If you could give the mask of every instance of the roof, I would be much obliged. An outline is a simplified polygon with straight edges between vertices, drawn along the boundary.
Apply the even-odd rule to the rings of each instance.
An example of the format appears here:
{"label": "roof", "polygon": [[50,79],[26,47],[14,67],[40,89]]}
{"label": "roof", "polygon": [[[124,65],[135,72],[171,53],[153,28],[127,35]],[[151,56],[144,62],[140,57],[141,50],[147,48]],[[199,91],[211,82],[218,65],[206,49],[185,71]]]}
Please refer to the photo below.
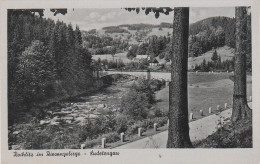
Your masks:
{"label": "roof", "polygon": [[150,60],[149,63],[159,63],[157,59],[155,58],[154,58]]}

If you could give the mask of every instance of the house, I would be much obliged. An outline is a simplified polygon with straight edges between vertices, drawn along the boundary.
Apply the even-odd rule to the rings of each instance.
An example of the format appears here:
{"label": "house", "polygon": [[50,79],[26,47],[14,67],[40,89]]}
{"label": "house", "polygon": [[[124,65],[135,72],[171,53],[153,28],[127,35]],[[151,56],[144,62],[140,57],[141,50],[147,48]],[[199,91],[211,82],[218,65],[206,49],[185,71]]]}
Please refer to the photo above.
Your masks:
{"label": "house", "polygon": [[152,58],[154,59],[149,60],[149,66],[159,66],[159,63],[157,59],[156,58]]}
{"label": "house", "polygon": [[137,54],[136,59],[142,60],[140,59],[146,59],[150,60],[150,57],[147,55],[138,55]]}

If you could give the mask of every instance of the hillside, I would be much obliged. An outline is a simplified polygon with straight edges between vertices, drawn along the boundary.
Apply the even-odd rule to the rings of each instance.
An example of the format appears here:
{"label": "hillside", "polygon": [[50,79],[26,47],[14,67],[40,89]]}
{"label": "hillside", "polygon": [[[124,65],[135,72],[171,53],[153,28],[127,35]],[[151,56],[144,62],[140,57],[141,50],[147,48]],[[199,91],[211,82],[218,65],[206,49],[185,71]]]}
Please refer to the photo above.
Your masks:
{"label": "hillside", "polygon": [[[95,31],[95,35],[99,36],[103,36],[103,35],[112,37],[113,38],[117,38],[121,37],[121,39],[125,40],[129,40],[129,37],[135,37],[135,36],[143,34],[144,38],[141,38],[144,40],[153,35],[160,36],[172,35],[172,24],[163,22],[161,24],[157,25],[139,23],[141,24],[125,24],[116,26],[112,26],[104,27],[101,29],[93,29],[89,31],[84,31],[84,33],[92,33],[93,35],[93,30]],[[228,31],[227,35],[232,35],[234,31],[234,30],[228,30],[229,27],[229,29],[233,29],[234,27],[234,18],[222,17],[210,17],[194,23],[190,24],[190,36],[195,35],[199,36],[207,34],[210,32],[215,31],[222,31],[220,30],[221,28],[224,32]],[[228,46],[233,47],[231,44]]]}
{"label": "hillside", "polygon": [[189,56],[197,57],[213,48],[221,47],[226,45],[232,48],[234,48],[235,44],[235,19],[233,18],[221,17],[212,17],[197,22],[190,25],[189,47]]}
{"label": "hillside", "polygon": [[[126,53],[128,59],[132,59],[136,57],[136,55],[148,55],[153,58],[154,57],[161,63],[169,62],[172,51],[171,45],[174,40],[171,37],[173,29],[171,23],[161,23],[160,25],[144,24],[127,24],[116,26],[111,26],[96,30],[92,30],[83,32],[83,36],[86,38],[92,37],[96,37],[94,40],[92,39],[83,40],[83,45],[87,45],[86,47],[90,49],[92,55],[98,55],[111,54],[109,49],[106,48],[110,46],[116,48],[116,54],[121,53]],[[233,49],[235,45],[235,19],[226,17],[211,17],[200,21],[190,24],[189,47],[189,70],[192,66],[201,64],[203,60],[210,61],[214,48],[220,51],[219,55],[220,55],[222,61],[233,58]],[[248,59],[247,64],[249,71],[251,67],[251,54],[250,45],[248,45],[247,55]],[[249,30],[249,44],[251,39]],[[248,28],[251,29],[250,24],[248,24]],[[93,57],[96,59],[100,57]],[[132,60],[127,60],[128,62]]]}
{"label": "hillside", "polygon": [[[234,36],[235,30],[235,22],[234,18],[222,17],[212,17],[190,24],[189,49],[189,56],[193,57],[197,57],[213,48],[222,47],[226,45],[234,49],[234,44],[235,40]],[[102,29],[86,31],[82,32],[84,36],[94,36],[102,38],[112,38],[109,40],[119,40],[128,44],[128,46],[135,45],[139,45],[142,43],[147,43],[152,37],[156,36],[158,37],[163,36],[170,37],[172,34],[172,23],[162,23],[158,25],[146,24],[125,24],[116,26],[112,26],[104,27]],[[112,46],[112,43],[104,45],[105,46]],[[92,48],[91,46],[87,48]]]}
{"label": "hillside", "polygon": [[[189,57],[188,60],[188,69],[191,69],[195,67],[195,65],[200,65],[203,61],[205,58],[206,62],[211,61],[212,53],[213,55],[214,50],[211,50],[204,53],[200,56],[196,57]],[[222,46],[224,47],[220,47],[216,49],[216,50],[218,54],[221,57],[221,61],[231,60],[234,56],[234,49],[227,46]]]}
{"label": "hillside", "polygon": [[[189,57],[188,60],[188,69],[191,69],[195,67],[195,65],[200,65],[203,61],[205,58],[206,62],[211,61],[212,61],[211,58],[214,51],[215,50],[210,50],[198,57]],[[216,49],[217,52],[220,57],[222,62],[227,60],[231,60],[234,56],[234,49],[227,46],[223,46]],[[116,60],[120,60],[124,63],[129,63],[133,60],[131,60],[127,58],[127,53],[116,53],[114,57],[114,61]],[[100,57],[101,60],[113,61],[113,58],[111,54],[106,54],[102,55],[93,55],[92,58],[93,59],[97,61]],[[165,64],[165,63],[169,64],[169,62],[167,63],[165,59],[161,59],[158,57],[156,57],[156,58],[160,64]]]}

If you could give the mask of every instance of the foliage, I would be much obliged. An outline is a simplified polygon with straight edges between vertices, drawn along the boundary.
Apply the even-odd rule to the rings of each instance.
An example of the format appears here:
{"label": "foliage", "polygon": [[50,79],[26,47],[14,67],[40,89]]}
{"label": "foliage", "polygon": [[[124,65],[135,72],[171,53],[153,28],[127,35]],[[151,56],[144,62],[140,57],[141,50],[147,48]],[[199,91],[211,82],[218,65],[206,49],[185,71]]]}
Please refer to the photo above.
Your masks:
{"label": "foliage", "polygon": [[[219,17],[212,17],[197,22],[190,25],[189,49],[189,56],[192,57],[196,57],[210,50],[212,50],[212,48],[222,47],[222,46],[226,45],[232,48],[235,48],[235,40],[236,42],[235,33],[235,18]],[[251,69],[252,61],[251,56],[251,14],[247,14],[246,19],[248,20],[247,27],[247,38],[246,42],[247,46],[246,52],[247,56],[247,70],[250,71]],[[217,61],[216,56],[216,54],[213,60],[213,61]]]}
{"label": "foliage", "polygon": [[137,46],[138,45],[132,45],[128,52],[127,57],[131,59],[135,57],[137,56],[135,55],[148,55],[152,58],[159,56],[160,56],[160,54],[170,53],[171,51],[171,45],[170,41],[171,41],[170,37],[162,36],[152,36],[148,38],[149,42],[150,43],[143,43]]}
{"label": "foliage", "polygon": [[155,101],[154,92],[160,89],[165,83],[158,80],[139,78],[136,84],[135,82],[130,89],[130,91],[124,95],[121,101],[121,110],[127,115],[137,120],[147,118],[148,114],[148,110]]}
{"label": "foliage", "polygon": [[[51,99],[60,99],[68,96],[72,96],[83,92],[90,86],[92,85],[91,56],[87,49],[82,47],[82,37],[78,25],[74,31],[71,24],[67,25],[65,23],[58,21],[56,23],[52,20],[43,18],[38,16],[31,10],[8,10],[8,91],[8,100],[10,112],[16,112],[17,111],[16,107],[30,109],[34,104],[47,101]],[[60,12],[53,9],[53,12]],[[8,119],[12,122],[13,118]],[[8,116],[14,116],[12,113]]]}
{"label": "foliage", "polygon": [[250,119],[243,119],[233,124],[230,123],[221,128],[216,132],[205,139],[194,144],[193,144],[195,147],[210,148],[252,148],[252,120]]}
{"label": "foliage", "polygon": [[90,30],[92,31],[84,32],[83,33],[83,46],[86,48],[92,49],[90,51],[93,55],[96,54],[112,54],[113,50],[116,49],[116,52],[124,51],[128,46],[128,43],[124,41],[120,40],[120,38],[113,38],[109,36],[98,36],[98,34],[96,34],[96,30]]}
{"label": "foliage", "polygon": [[132,59],[135,57],[136,57],[137,53],[138,47],[137,45],[134,45],[130,46],[128,50],[129,50],[127,54],[127,58]]}
{"label": "foliage", "polygon": [[127,115],[129,115],[136,119],[146,118],[147,116],[147,112],[150,105],[149,102],[148,98],[146,93],[138,92],[137,90],[133,89],[126,94],[126,95],[122,97],[121,104],[121,110]]}
{"label": "foliage", "polygon": [[214,61],[210,61],[206,62],[205,58],[202,63],[199,65],[195,65],[194,71],[195,69],[195,71],[199,70],[203,72],[214,71],[228,71],[230,72],[234,70],[234,59],[222,61],[221,60],[220,56],[218,56],[218,60],[213,62]]}
{"label": "foliage", "polygon": [[189,56],[197,57],[213,48],[221,47],[225,45],[234,48],[235,44],[235,19],[233,18],[221,17],[212,17],[197,22],[190,25],[190,29],[189,48]]}
{"label": "foliage", "polygon": [[21,55],[18,59],[19,59],[17,74],[18,74],[20,80],[18,84],[20,87],[20,94],[25,96],[24,99],[26,101],[35,101],[39,100],[44,97],[49,95],[45,92],[54,80],[56,75],[52,73],[55,71],[54,62],[54,58],[52,55],[43,44],[43,43],[37,40],[32,42],[31,46],[28,47]]}
{"label": "foliage", "polygon": [[116,128],[115,128],[117,133],[125,132],[128,128],[128,118],[127,116],[123,114],[120,114],[115,117],[116,123]]}
{"label": "foliage", "polygon": [[127,134],[125,135],[134,135],[138,134],[138,128],[142,128],[142,132],[144,132],[148,129],[145,128],[147,127],[145,122],[144,121],[142,122],[138,121],[140,122],[137,122],[133,124],[130,125],[125,133]]}
{"label": "foliage", "polygon": [[[154,115],[153,118],[144,119],[141,121],[131,119],[131,118],[123,113],[118,113],[108,112],[108,114],[104,116],[101,116],[94,120],[90,119],[86,121],[84,125],[70,125],[73,127],[69,127],[61,125],[55,126],[51,125],[45,126],[46,125],[41,125],[36,121],[32,121],[28,123],[16,124],[13,125],[14,129],[9,133],[8,138],[9,142],[9,146],[14,145],[19,145],[23,149],[71,149],[79,148],[81,143],[85,144],[87,148],[91,148],[101,143],[101,139],[105,137],[107,139],[107,143],[111,143],[120,140],[120,133],[124,132],[128,135],[136,135],[139,127],[142,127],[144,132],[145,131],[150,128],[153,128],[153,124],[157,123],[159,128],[167,123],[168,118],[161,112],[162,116],[158,117]],[[13,134],[13,131],[20,131],[18,135]]]}
{"label": "foliage", "polygon": [[[153,12],[155,15],[156,20],[158,17],[159,19],[160,13],[167,15],[169,15],[169,12],[173,11],[173,9],[169,7],[161,7],[157,8],[153,7],[154,8],[148,7],[143,7],[142,10],[144,10],[146,15],[147,15],[151,12]],[[124,9],[130,12],[133,11],[136,11],[137,15],[140,11],[140,8],[126,8]]]}
{"label": "foliage", "polygon": [[120,135],[118,133],[114,132],[110,132],[110,133],[105,134],[100,137],[101,138],[106,138],[106,143],[111,143],[116,142],[120,140]]}
{"label": "foliage", "polygon": [[107,27],[104,27],[103,30],[105,30],[105,33],[129,33],[129,31],[124,29],[121,29],[117,26],[111,26]]}
{"label": "foliage", "polygon": [[212,55],[211,60],[214,62],[218,60],[219,59],[217,53],[217,51],[215,50]]}

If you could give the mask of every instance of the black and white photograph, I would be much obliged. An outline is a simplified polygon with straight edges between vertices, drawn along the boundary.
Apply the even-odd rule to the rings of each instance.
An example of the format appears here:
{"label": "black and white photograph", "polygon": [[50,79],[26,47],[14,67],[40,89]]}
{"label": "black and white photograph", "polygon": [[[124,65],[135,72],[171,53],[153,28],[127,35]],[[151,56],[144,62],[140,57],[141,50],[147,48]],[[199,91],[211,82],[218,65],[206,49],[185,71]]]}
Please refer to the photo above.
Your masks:
{"label": "black and white photograph", "polygon": [[156,149],[163,150],[185,148],[195,150],[230,150],[237,149],[251,150],[260,146],[253,143],[260,138],[253,137],[253,114],[255,97],[253,97],[255,91],[252,85],[254,80],[253,57],[260,54],[254,54],[252,41],[254,37],[252,25],[252,6],[242,5],[220,7],[216,6],[204,7],[147,7],[135,7],[129,6],[101,8],[62,8],[6,8],[6,38],[7,52],[6,56],[7,74],[6,102],[7,124],[7,151],[17,152],[44,150],[73,150],[98,152],[105,152],[109,150],[114,156],[119,155],[120,149]]}

